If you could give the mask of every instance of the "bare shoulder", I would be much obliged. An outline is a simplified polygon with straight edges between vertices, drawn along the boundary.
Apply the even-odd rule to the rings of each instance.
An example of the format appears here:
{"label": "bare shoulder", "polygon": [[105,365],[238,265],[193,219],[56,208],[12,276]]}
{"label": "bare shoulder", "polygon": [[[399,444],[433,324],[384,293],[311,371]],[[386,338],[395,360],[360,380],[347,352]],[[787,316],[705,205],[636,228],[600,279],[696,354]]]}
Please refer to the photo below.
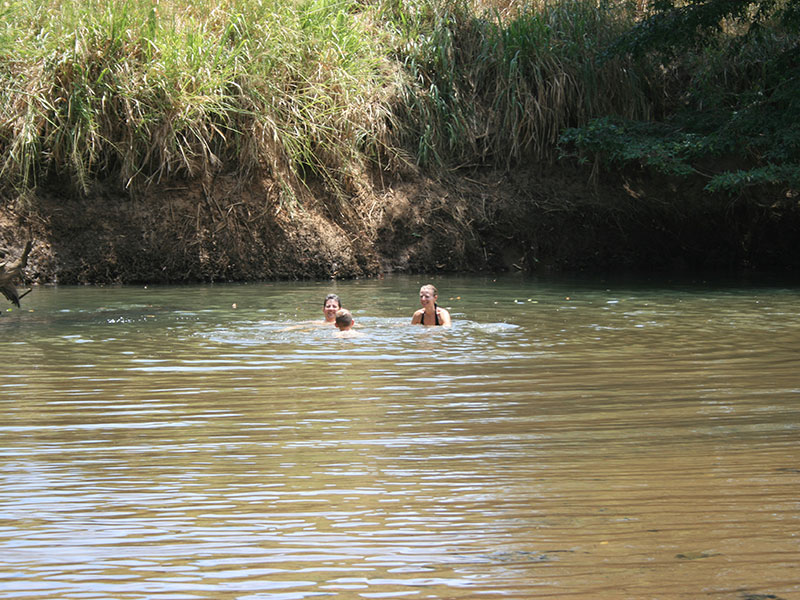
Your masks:
{"label": "bare shoulder", "polygon": [[341,338],[358,338],[366,336],[364,333],[353,330],[347,330],[345,331],[337,331],[333,333],[334,337]]}
{"label": "bare shoulder", "polygon": [[424,313],[424,309],[420,309],[416,311],[415,311],[412,317],[412,324],[417,324],[421,322],[422,322],[422,317]]}

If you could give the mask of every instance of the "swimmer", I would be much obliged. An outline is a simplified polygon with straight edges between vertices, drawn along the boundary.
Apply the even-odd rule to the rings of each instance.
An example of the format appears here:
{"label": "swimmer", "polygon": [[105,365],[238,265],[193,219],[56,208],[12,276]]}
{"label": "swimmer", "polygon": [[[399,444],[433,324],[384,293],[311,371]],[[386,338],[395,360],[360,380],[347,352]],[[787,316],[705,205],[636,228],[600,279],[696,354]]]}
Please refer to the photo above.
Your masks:
{"label": "swimmer", "polygon": [[326,296],[324,300],[322,309],[324,320],[317,320],[307,321],[286,327],[281,331],[287,331],[304,328],[307,328],[319,325],[335,325],[336,312],[342,308],[340,299],[338,295],[331,293]]}
{"label": "swimmer", "polygon": [[323,309],[324,320],[323,324],[334,325],[336,321],[336,312],[342,309],[341,301],[338,295],[331,293],[326,296],[323,305]]}
{"label": "swimmer", "polygon": [[412,324],[419,324],[427,326],[451,326],[451,318],[449,313],[446,309],[439,307],[436,301],[438,298],[438,293],[435,287],[431,284],[420,287],[420,302],[423,308],[416,311],[412,318]]}
{"label": "swimmer", "polygon": [[336,312],[335,321],[335,327],[339,330],[333,334],[336,337],[348,338],[355,337],[360,337],[365,335],[352,329],[355,323],[351,313],[347,309],[342,309]]}

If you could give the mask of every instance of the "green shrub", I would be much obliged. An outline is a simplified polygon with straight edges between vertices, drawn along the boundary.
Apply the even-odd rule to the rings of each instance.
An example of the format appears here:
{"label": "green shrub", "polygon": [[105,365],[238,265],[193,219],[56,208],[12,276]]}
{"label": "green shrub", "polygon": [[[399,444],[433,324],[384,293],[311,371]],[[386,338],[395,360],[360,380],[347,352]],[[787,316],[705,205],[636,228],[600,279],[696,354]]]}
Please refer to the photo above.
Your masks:
{"label": "green shrub", "polygon": [[[657,121],[629,121],[598,116],[583,127],[567,129],[560,140],[563,153],[618,164],[633,163],[676,176],[696,175],[707,179],[706,190],[739,193],[751,186],[777,185],[797,190],[800,170],[800,41],[800,9],[795,2],[707,0],[676,3],[662,0],[651,17],[636,25],[613,43],[605,57],[649,55],[663,70],[679,73],[666,114]],[[732,169],[719,165],[739,165]]]}

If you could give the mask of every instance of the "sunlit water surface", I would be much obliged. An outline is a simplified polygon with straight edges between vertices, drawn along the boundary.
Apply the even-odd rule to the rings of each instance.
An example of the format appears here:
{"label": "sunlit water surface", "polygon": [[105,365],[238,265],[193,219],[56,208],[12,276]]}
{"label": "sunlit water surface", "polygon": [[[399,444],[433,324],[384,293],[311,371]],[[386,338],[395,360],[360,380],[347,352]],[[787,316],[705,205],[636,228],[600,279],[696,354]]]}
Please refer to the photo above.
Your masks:
{"label": "sunlit water surface", "polygon": [[[68,599],[541,598],[699,598],[747,600],[800,599],[800,287],[770,285],[474,278],[435,279],[455,324],[450,330],[408,326],[422,279],[394,276],[380,281],[286,283],[184,287],[38,288],[23,299],[23,308],[0,313],[0,595],[4,598]],[[328,291],[340,293],[365,335],[357,339],[334,339],[331,329],[313,325]]]}

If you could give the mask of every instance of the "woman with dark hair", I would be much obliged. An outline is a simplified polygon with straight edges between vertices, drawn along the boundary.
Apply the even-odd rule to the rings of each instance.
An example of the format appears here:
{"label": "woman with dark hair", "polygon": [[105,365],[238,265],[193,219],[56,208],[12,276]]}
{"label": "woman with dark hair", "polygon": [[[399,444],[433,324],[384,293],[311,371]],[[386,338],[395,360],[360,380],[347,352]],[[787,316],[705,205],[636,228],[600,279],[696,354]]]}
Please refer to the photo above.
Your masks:
{"label": "woman with dark hair", "polygon": [[334,326],[336,321],[336,313],[342,309],[342,305],[341,300],[338,295],[331,293],[324,298],[322,309],[324,320],[311,320],[305,321],[291,325],[282,330],[286,331],[307,328],[322,325],[329,325]]}
{"label": "woman with dark hair", "polygon": [[332,293],[327,295],[324,301],[323,306],[324,324],[334,325],[336,320],[336,313],[342,308],[341,301],[338,295]]}

